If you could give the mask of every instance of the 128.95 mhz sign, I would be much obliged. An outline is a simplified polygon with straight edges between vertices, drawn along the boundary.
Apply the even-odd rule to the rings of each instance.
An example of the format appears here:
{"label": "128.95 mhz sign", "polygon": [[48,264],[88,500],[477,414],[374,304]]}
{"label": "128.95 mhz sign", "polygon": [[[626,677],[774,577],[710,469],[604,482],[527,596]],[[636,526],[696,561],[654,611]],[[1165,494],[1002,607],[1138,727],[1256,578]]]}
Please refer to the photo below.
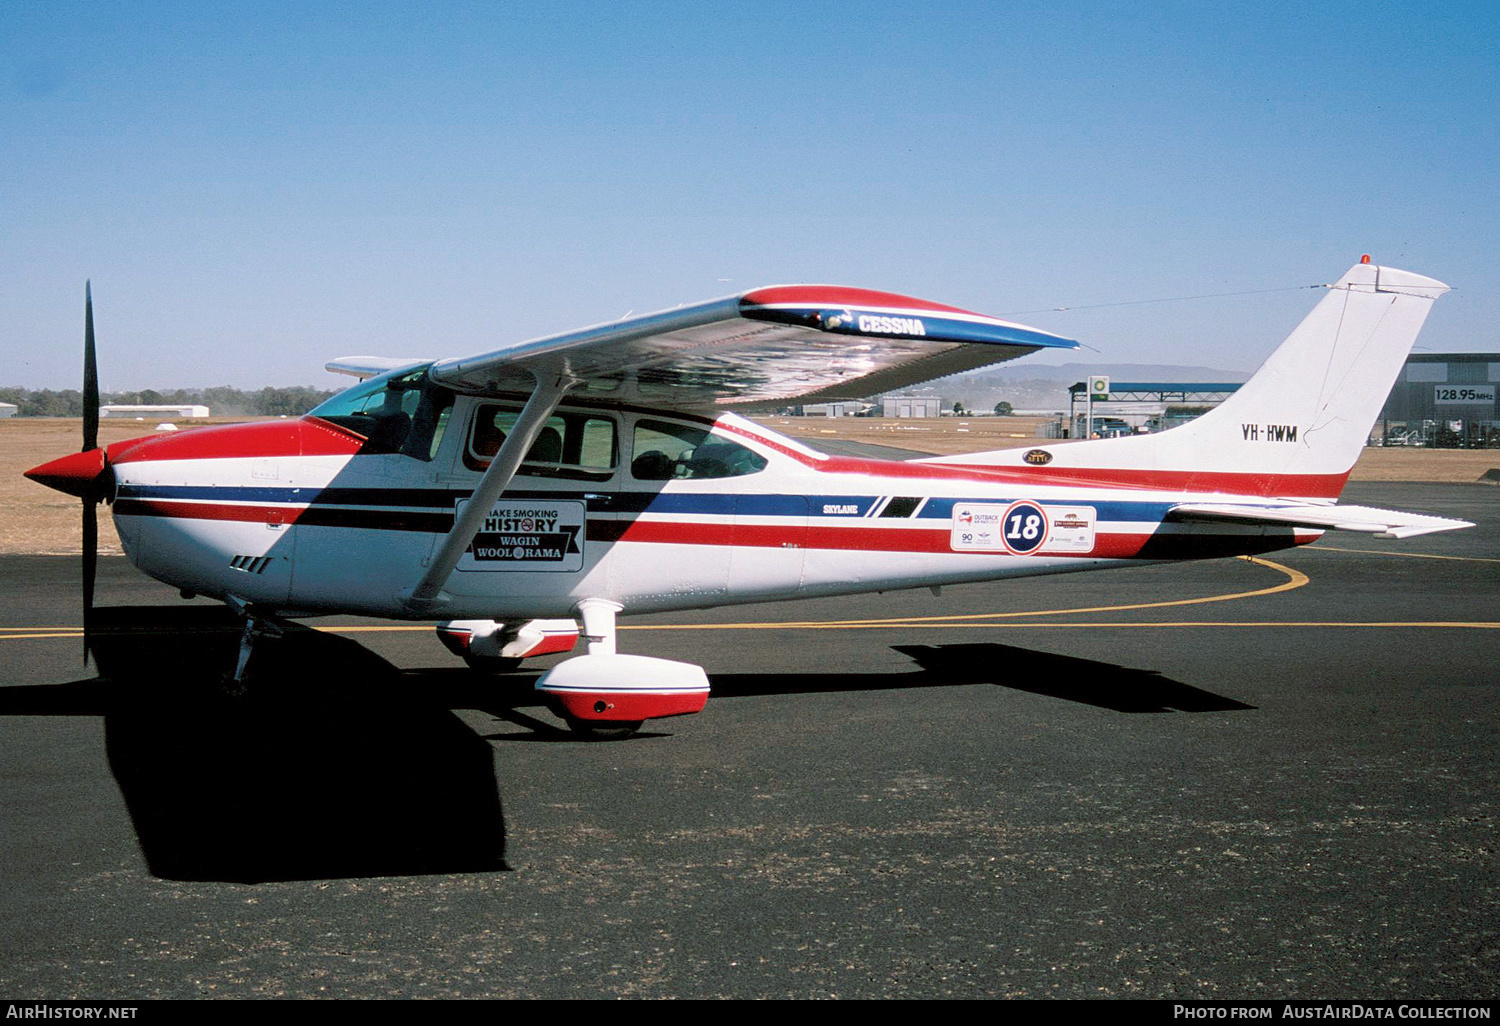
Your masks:
{"label": "128.95 mhz sign", "polygon": [[1496,397],[1496,388],[1494,384],[1467,386],[1443,385],[1435,387],[1434,400],[1437,405],[1455,405],[1493,403]]}

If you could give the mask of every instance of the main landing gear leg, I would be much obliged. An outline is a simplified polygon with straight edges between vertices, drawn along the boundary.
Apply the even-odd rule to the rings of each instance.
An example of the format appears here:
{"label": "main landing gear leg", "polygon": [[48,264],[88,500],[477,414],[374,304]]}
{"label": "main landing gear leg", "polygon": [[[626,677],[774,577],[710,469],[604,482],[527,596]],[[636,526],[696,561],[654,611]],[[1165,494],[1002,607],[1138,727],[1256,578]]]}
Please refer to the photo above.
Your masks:
{"label": "main landing gear leg", "polygon": [[577,607],[583,626],[583,634],[588,644],[588,655],[612,655],[616,653],[616,615],[625,608],[619,603],[608,599],[584,599]]}

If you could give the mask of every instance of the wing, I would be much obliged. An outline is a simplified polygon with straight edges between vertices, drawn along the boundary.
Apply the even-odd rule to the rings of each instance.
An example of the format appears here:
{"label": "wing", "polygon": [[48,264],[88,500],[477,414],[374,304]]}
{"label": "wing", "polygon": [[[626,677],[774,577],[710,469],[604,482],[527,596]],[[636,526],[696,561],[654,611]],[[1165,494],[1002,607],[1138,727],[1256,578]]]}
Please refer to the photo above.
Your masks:
{"label": "wing", "polygon": [[402,368],[419,366],[427,361],[422,360],[368,356],[350,356],[328,362],[324,367],[330,372],[346,374],[364,379]]}
{"label": "wing", "polygon": [[[535,375],[553,375],[588,383],[590,391],[620,389],[619,398],[645,399],[654,405],[748,409],[790,402],[856,399],[1018,357],[1042,348],[1077,348],[1077,342],[1025,326],[955,308],[890,293],[823,285],[794,285],[763,288],[730,297],[508,345],[472,357],[437,361],[430,370],[434,381],[463,392],[530,391]],[[371,358],[348,358],[334,363],[365,368]]]}
{"label": "wing", "polygon": [[1190,503],[1174,506],[1170,513],[1173,520],[1246,523],[1351,531],[1371,534],[1384,538],[1403,538],[1476,526],[1467,521],[1353,505],[1290,504],[1271,506],[1244,505],[1231,503]]}

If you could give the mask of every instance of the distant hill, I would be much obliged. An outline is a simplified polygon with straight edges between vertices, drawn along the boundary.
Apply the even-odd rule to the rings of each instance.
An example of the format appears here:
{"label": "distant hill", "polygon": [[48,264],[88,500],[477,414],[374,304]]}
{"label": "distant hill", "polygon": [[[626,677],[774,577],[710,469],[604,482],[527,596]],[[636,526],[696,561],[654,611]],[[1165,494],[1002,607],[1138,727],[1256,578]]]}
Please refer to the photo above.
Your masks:
{"label": "distant hill", "polygon": [[1108,375],[1112,381],[1182,383],[1205,382],[1245,382],[1251,373],[1202,367],[1149,364],[1096,364],[1072,363],[1055,366],[1027,365],[1022,362],[952,376],[890,394],[940,397],[945,409],[950,409],[955,401],[962,402],[967,409],[981,412],[990,410],[1001,401],[1009,402],[1018,411],[1067,411],[1069,399],[1068,388],[1094,374]]}

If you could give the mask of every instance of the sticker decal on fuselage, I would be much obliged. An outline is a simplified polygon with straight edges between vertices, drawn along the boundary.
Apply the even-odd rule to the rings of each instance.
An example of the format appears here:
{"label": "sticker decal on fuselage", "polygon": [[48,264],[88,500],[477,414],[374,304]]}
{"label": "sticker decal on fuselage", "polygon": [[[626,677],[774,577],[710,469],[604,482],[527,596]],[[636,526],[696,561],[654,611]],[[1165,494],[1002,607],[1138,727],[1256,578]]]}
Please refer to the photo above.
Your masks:
{"label": "sticker decal on fuselage", "polygon": [[1027,499],[1006,504],[972,503],[956,503],[953,508],[951,547],[954,552],[997,552],[1024,555],[1039,553],[1084,555],[1093,550],[1097,515],[1095,508],[1080,506],[1045,506]]}
{"label": "sticker decal on fuselage", "polygon": [[[471,545],[455,566],[458,571],[534,571],[575,572],[582,569],[586,505],[582,501],[502,500],[496,502],[485,518]],[[457,501],[456,515],[461,515],[468,499]]]}

